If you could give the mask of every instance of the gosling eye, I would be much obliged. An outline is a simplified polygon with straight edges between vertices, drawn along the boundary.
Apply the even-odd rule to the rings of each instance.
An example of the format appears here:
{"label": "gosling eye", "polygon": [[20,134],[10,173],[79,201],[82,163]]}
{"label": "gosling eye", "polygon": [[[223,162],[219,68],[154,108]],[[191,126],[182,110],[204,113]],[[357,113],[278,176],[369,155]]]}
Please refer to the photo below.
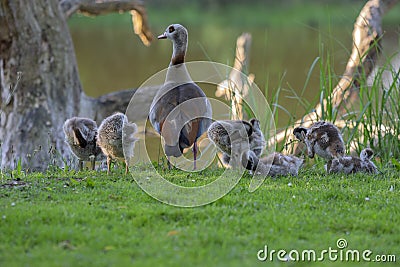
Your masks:
{"label": "gosling eye", "polygon": [[175,31],[175,30],[174,26],[170,26],[168,29],[169,33],[171,33]]}

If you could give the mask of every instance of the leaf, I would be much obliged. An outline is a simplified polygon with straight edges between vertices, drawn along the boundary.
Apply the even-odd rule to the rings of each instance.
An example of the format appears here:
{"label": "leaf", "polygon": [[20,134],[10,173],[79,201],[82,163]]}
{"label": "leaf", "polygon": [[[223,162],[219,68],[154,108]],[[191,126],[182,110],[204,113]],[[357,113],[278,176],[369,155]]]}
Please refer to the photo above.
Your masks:
{"label": "leaf", "polygon": [[394,158],[391,159],[392,163],[397,170],[400,170],[400,162],[399,162]]}
{"label": "leaf", "polygon": [[76,247],[72,245],[70,240],[66,240],[59,242],[58,245],[60,248],[67,250],[75,250],[76,248]]}
{"label": "leaf", "polygon": [[103,248],[104,253],[105,252],[106,252],[110,251],[115,250],[115,247],[110,245],[106,246]]}
{"label": "leaf", "polygon": [[93,188],[95,186],[95,182],[90,178],[87,178],[86,181],[86,186],[89,187]]}
{"label": "leaf", "polygon": [[17,172],[17,175],[20,176],[21,176],[22,170],[22,159],[20,158],[17,163],[17,170],[16,168]]}
{"label": "leaf", "polygon": [[70,178],[70,181],[71,185],[77,185],[80,183],[78,181],[72,178]]}
{"label": "leaf", "polygon": [[172,236],[180,234],[179,233],[179,231],[175,230],[171,230],[173,231],[169,231],[167,234],[167,236]]}

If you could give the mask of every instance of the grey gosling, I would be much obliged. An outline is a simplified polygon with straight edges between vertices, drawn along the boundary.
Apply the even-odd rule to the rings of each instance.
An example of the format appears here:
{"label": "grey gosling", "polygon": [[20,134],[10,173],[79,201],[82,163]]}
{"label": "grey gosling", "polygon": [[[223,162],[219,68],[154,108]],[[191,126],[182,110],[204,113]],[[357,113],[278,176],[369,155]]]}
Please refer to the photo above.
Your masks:
{"label": "grey gosling", "polygon": [[360,152],[360,157],[346,156],[339,158],[333,159],[331,165],[327,169],[328,173],[337,173],[342,172],[346,174],[361,172],[368,173],[378,173],[378,170],[374,163],[371,160],[373,156],[373,150],[369,148],[365,148]]}
{"label": "grey gosling", "polygon": [[341,133],[337,127],[331,123],[323,121],[320,121],[313,124],[310,128],[300,127],[295,128],[293,132],[296,138],[305,143],[307,147],[308,155],[311,158],[313,158],[315,154],[329,161],[334,158],[338,158],[343,157],[345,150],[344,142]]}
{"label": "grey gosling", "polygon": [[99,127],[98,132],[97,142],[103,152],[107,157],[107,169],[109,174],[111,170],[111,162],[114,160],[124,161],[126,165],[125,173],[128,174],[129,168],[129,161],[134,155],[134,146],[137,139],[133,136],[137,131],[137,124],[128,122],[128,119],[126,115],[118,112],[108,117],[103,120]]}
{"label": "grey gosling", "polygon": [[304,160],[299,158],[292,155],[284,155],[280,153],[275,152],[263,158],[259,158],[253,151],[249,150],[242,154],[242,166],[247,169],[254,172],[256,174],[267,175],[273,177],[281,175],[288,175],[297,176],[298,172],[304,161]]}
{"label": "grey gosling", "polygon": [[[158,91],[152,102],[149,115],[150,122],[156,131],[163,137],[165,142],[164,149],[166,155],[168,159],[168,167],[171,168],[170,161],[170,156],[179,157],[182,155],[184,149],[193,146],[194,166],[196,170],[196,161],[198,149],[197,144],[197,139],[205,132],[211,123],[210,119],[206,118],[207,113],[211,118],[211,106],[203,91],[198,85],[191,81],[184,65],[188,36],[186,28],[179,24],[173,24],[168,26],[164,33],[157,37],[160,39],[170,39],[173,44],[173,51],[172,56],[167,74],[167,80],[163,87]],[[183,103],[196,98],[201,98],[195,103],[183,105]],[[187,79],[184,84],[179,80],[181,76],[172,74],[183,74]],[[178,78],[177,82],[173,78]]]}
{"label": "grey gosling", "polygon": [[63,126],[63,129],[66,137],[66,141],[70,148],[72,153],[78,158],[79,162],[79,169],[82,170],[84,161],[91,161],[91,169],[94,170],[95,166],[95,161],[105,160],[105,157],[101,150],[98,146],[96,142],[97,126],[96,122],[87,118],[73,117],[66,120]]}
{"label": "grey gosling", "polygon": [[[240,163],[240,158],[243,152],[249,150],[253,151],[257,157],[260,157],[263,152],[265,145],[265,139],[260,127],[260,122],[254,118],[248,122],[243,120],[222,120],[213,122],[207,131],[208,137],[217,147],[223,154],[223,162],[232,166],[233,167]],[[231,156],[233,157],[231,162]]]}

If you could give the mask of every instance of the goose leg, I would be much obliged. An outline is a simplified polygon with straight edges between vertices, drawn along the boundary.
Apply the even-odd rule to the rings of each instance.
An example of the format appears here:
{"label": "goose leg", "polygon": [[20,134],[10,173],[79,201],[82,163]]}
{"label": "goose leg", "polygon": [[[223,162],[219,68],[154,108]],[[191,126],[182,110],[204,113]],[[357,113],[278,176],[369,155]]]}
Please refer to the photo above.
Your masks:
{"label": "goose leg", "polygon": [[79,159],[79,164],[78,162],[79,166],[79,170],[82,171],[83,169],[83,161]]}
{"label": "goose leg", "polygon": [[193,149],[194,166],[193,170],[196,170],[196,161],[198,148],[197,147],[197,142],[194,142]]}
{"label": "goose leg", "polygon": [[96,156],[92,155],[90,157],[91,166],[91,170],[95,170],[95,157]]}
{"label": "goose leg", "polygon": [[110,174],[111,168],[111,158],[109,157],[107,157],[107,174]]}
{"label": "goose leg", "polygon": [[169,170],[171,170],[171,167],[170,158],[171,157],[167,156],[167,165]]}
{"label": "goose leg", "polygon": [[126,169],[125,170],[125,174],[128,174],[129,172],[128,161],[125,161],[125,165]]}

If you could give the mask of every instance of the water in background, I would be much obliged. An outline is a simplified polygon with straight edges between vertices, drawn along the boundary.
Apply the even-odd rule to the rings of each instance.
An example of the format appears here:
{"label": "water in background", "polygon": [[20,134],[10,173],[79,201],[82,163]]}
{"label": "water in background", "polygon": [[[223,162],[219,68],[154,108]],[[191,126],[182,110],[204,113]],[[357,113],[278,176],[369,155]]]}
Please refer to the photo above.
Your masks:
{"label": "water in background", "polygon": [[[351,47],[351,42],[352,23],[346,27],[337,27],[333,25],[329,28],[317,29],[308,25],[297,24],[292,27],[254,27],[248,28],[217,25],[185,25],[189,32],[189,43],[186,61],[193,61],[207,60],[232,65],[234,59],[236,39],[242,32],[246,31],[252,33],[252,42],[249,72],[255,74],[255,81],[261,90],[268,88],[270,97],[279,86],[285,89],[294,90],[297,94],[301,93],[312,63],[319,55],[321,47],[332,55],[332,68],[339,78],[345,67]],[[145,47],[137,36],[133,34],[129,19],[126,23],[119,23],[117,27],[92,24],[99,18],[79,18],[80,24],[71,28],[79,70],[80,77],[85,91],[89,96],[97,96],[114,91],[130,88],[136,88],[154,74],[168,66],[172,51],[172,46],[169,40],[154,40],[150,47]],[[303,97],[311,103],[316,103],[320,85],[319,65],[313,71]],[[384,51],[387,56],[399,50],[399,43],[398,30],[388,28],[385,33],[383,41]],[[286,108],[293,115],[297,117],[306,113],[303,109],[294,110],[296,100],[287,97],[293,94],[284,90],[279,100],[279,104]],[[155,35],[161,34],[168,25],[152,28]],[[211,86],[206,92],[208,96],[214,96],[214,90]],[[282,117],[287,115],[282,112]]]}
{"label": "water in background", "polygon": [[[313,62],[319,55],[322,48],[332,56],[332,69],[339,79],[345,67],[351,49],[354,18],[347,18],[347,26],[339,25],[331,25],[323,27],[318,27],[307,22],[299,21],[291,26],[277,26],[259,25],[252,27],[244,27],[239,24],[225,25],[219,24],[212,21],[193,24],[188,23],[184,24],[189,30],[189,43],[186,60],[191,61],[207,60],[232,65],[234,59],[236,39],[242,32],[248,32],[252,34],[252,42],[249,72],[255,74],[255,82],[262,91],[268,86],[268,101],[279,86],[287,90],[283,90],[278,103],[289,111],[296,119],[307,113],[303,108],[296,106],[297,100],[292,98],[291,89],[300,95]],[[78,64],[80,77],[85,91],[90,96],[97,96],[114,91],[130,88],[136,88],[154,74],[168,66],[172,51],[172,46],[169,40],[154,40],[150,47],[145,47],[133,32],[129,15],[122,16],[125,23],[109,23],[105,22],[97,23],[98,19],[108,21],[102,17],[95,18],[77,17],[71,19],[70,26]],[[383,42],[385,56],[390,56],[396,51],[400,51],[399,42],[398,27],[386,27]],[[321,78],[318,65],[311,74],[310,79],[303,96],[309,103],[317,103]],[[169,24],[180,20],[167,21],[164,25],[152,25],[152,29],[155,36],[162,33]],[[280,112],[279,123],[276,128],[287,126],[288,116],[285,112]],[[205,89],[207,96],[214,97],[215,87],[206,85]],[[153,144],[153,150],[158,151],[157,144]],[[153,14],[149,13],[150,24]]]}

